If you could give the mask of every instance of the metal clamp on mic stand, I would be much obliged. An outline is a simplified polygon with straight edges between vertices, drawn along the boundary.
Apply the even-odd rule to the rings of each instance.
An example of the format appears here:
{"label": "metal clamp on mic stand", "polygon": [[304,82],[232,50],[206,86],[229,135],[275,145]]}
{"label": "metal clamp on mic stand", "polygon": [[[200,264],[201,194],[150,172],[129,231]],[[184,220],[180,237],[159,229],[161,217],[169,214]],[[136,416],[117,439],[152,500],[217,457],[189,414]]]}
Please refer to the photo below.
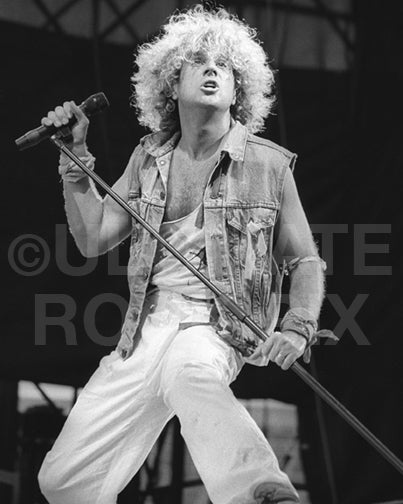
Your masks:
{"label": "metal clamp on mic stand", "polygon": [[[263,341],[270,336],[246,314],[235,302],[219,289],[206,277],[199,271],[177,250],[168,242],[118,195],[98,175],[87,167],[64,143],[62,139],[68,132],[64,132],[53,135],[50,139],[57,147],[61,151],[80,167],[91,179],[102,187],[107,194],[137,221],[162,245],[215,294],[217,300],[221,302],[227,309],[249,328]],[[403,462],[385,445],[339,401],[308,372],[296,361],[290,368],[309,386],[348,423],[393,466],[403,475]]]}

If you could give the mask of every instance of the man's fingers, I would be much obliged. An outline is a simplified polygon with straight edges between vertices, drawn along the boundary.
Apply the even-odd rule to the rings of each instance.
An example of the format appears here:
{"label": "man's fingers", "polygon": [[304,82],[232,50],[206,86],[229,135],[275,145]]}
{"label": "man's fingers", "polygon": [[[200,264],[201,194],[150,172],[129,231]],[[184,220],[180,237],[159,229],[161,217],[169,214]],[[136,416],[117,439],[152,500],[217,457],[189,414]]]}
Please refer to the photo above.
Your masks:
{"label": "man's fingers", "polygon": [[[287,338],[283,333],[275,332],[262,344],[260,352],[262,356],[266,357],[267,363],[271,361],[278,365],[281,369],[285,370],[289,369],[301,353],[294,341]],[[299,339],[297,341],[299,344]]]}
{"label": "man's fingers", "polygon": [[295,361],[296,359],[294,354],[289,354],[284,360],[280,367],[281,367],[282,370],[286,370],[290,368]]}
{"label": "man's fingers", "polygon": [[63,107],[61,106],[57,106],[55,109],[55,113],[56,117],[55,126],[58,126],[63,124],[67,124],[68,120],[67,116]]}
{"label": "man's fingers", "polygon": [[275,357],[274,358],[274,362],[281,367],[287,358],[289,354],[285,351],[279,351]]}
{"label": "man's fingers", "polygon": [[[52,125],[52,124],[56,126],[56,124],[58,121],[58,119],[56,115],[55,111],[49,111],[46,119],[49,119],[46,121],[47,123],[46,125]],[[50,121],[50,124],[49,123]]]}
{"label": "man's fingers", "polygon": [[83,123],[87,123],[89,122],[87,117],[81,109],[76,105],[74,101],[70,101],[70,105],[72,113],[74,114],[78,121]]}
{"label": "man's fingers", "polygon": [[265,357],[267,357],[270,353],[275,342],[272,338],[273,337],[269,337],[262,345],[260,349],[261,355]]}
{"label": "man's fingers", "polygon": [[68,119],[71,119],[73,114],[72,113],[71,106],[71,102],[67,101],[63,103],[63,108]]}
{"label": "man's fingers", "polygon": [[47,116],[42,118],[41,123],[46,126],[49,126],[54,125],[55,127],[59,127],[63,125],[68,123],[69,119],[68,115],[67,115],[65,110],[63,106],[58,106],[53,110],[48,112]]}
{"label": "man's fingers", "polygon": [[279,364],[284,359],[286,355],[284,352],[282,355],[280,349],[278,345],[273,345],[268,357],[269,359],[269,361],[276,362],[274,363]]}
{"label": "man's fingers", "polygon": [[75,146],[82,152],[85,145],[86,136],[89,124],[89,120],[80,108],[76,105],[74,101],[65,101],[62,106],[58,106],[53,110],[48,112],[47,116],[41,119],[41,124],[45,126],[51,126],[53,125],[57,128],[69,125],[70,121],[74,115],[78,122],[73,121],[73,124],[71,128],[72,137],[67,141]]}
{"label": "man's fingers", "polygon": [[45,126],[51,126],[53,124],[52,120],[48,117],[43,117],[41,120],[41,124]]}

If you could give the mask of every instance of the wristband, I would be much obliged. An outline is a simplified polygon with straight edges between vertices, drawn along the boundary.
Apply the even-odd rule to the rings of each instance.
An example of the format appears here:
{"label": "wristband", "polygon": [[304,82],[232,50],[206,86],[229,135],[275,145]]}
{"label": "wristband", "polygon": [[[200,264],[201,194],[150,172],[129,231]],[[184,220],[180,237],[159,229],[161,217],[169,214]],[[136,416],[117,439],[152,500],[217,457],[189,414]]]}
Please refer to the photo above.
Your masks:
{"label": "wristband", "polygon": [[[75,183],[79,181],[88,176],[75,162],[62,153],[60,157],[59,164],[59,172],[62,180]],[[80,160],[91,170],[94,170],[95,164],[95,157],[89,152],[86,156],[79,156]]]}
{"label": "wristband", "polygon": [[309,311],[304,308],[292,308],[286,313],[281,322],[280,327],[281,332],[288,330],[294,331],[299,334],[305,338],[308,344],[311,342],[313,335],[317,330],[318,325],[314,317],[310,313]]}
{"label": "wristband", "polygon": [[288,311],[283,318],[280,325],[280,330],[284,331],[288,330],[293,331],[305,338],[307,342],[303,357],[304,363],[309,363],[311,356],[311,347],[317,342],[319,338],[329,338],[337,342],[339,338],[331,331],[326,329],[318,330],[318,325],[315,319],[309,311],[301,307],[299,308],[293,308]]}

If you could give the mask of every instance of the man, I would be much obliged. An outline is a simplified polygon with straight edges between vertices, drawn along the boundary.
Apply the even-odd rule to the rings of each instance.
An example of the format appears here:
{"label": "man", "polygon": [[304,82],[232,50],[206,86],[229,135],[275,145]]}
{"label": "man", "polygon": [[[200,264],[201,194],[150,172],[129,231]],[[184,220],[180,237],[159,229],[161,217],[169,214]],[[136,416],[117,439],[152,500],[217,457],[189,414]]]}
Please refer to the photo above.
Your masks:
{"label": "man", "polygon": [[[261,129],[272,104],[273,74],[252,29],[223,10],[208,13],[200,5],[186,12],[171,17],[161,36],[140,48],[136,60],[138,71],[133,75],[134,101],[140,122],[155,132],[143,138],[113,189],[213,282],[240,305],[271,336],[263,343],[231,315],[202,283],[166,251],[108,196],[102,200],[86,175],[62,155],[59,168],[63,178],[67,218],[78,247],[86,257],[104,253],[131,235],[130,257],[128,267],[130,302],[117,349],[102,359],[99,367],[83,390],[52,450],[48,453],[39,475],[40,487],[51,504],[68,503],[111,504],[140,467],[168,419],[177,414],[182,434],[213,504],[299,503],[298,494],[279,467],[272,449],[248,413],[234,397],[229,387],[246,361],[260,365],[273,361],[285,370],[307,350],[313,339],[323,294],[323,262],[319,257],[290,172],[296,157],[283,148],[250,134]],[[43,119],[43,124],[61,126],[74,115],[78,121],[72,130],[74,152],[93,168],[94,161],[85,144],[88,120],[73,102],[67,102]],[[290,306],[278,332],[274,332],[278,317],[281,280],[286,269],[291,275]]]}

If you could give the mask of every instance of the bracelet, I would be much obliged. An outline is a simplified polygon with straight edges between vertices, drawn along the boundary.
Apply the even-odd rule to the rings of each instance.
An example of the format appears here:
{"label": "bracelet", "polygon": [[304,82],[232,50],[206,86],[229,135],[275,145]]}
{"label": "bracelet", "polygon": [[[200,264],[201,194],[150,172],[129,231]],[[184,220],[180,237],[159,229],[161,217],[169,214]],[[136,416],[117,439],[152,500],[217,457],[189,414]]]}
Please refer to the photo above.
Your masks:
{"label": "bracelet", "polygon": [[300,257],[296,257],[286,264],[286,274],[290,274],[300,265],[304,263],[310,262],[314,262],[319,263],[321,268],[323,272],[326,271],[327,267],[326,262],[317,255],[312,255],[310,256]]}
{"label": "bracelet", "polygon": [[[62,180],[75,183],[79,181],[88,176],[75,162],[62,153],[60,157],[59,164],[59,172]],[[91,170],[94,170],[95,166],[95,162],[96,158],[89,152],[86,156],[79,156],[80,160]]]}
{"label": "bracelet", "polygon": [[308,344],[311,342],[313,336],[316,332],[318,327],[317,323],[315,319],[309,311],[304,308],[292,308],[285,314],[281,322],[280,327],[281,331],[291,330],[299,334],[305,338]]}
{"label": "bracelet", "polygon": [[336,344],[339,340],[339,339],[333,332],[333,331],[325,329],[323,329],[314,333],[311,340],[307,345],[303,355],[303,359],[305,363],[309,363],[311,358],[311,351],[312,353],[311,347],[321,338],[328,338],[336,342]]}
{"label": "bracelet", "polygon": [[295,332],[305,338],[307,342],[303,357],[304,363],[309,363],[311,356],[311,347],[317,342],[319,338],[330,338],[336,342],[340,339],[331,331],[326,329],[318,330],[318,325],[315,318],[312,315],[307,309],[300,307],[289,309],[282,320],[280,326],[280,331],[290,330]]}

